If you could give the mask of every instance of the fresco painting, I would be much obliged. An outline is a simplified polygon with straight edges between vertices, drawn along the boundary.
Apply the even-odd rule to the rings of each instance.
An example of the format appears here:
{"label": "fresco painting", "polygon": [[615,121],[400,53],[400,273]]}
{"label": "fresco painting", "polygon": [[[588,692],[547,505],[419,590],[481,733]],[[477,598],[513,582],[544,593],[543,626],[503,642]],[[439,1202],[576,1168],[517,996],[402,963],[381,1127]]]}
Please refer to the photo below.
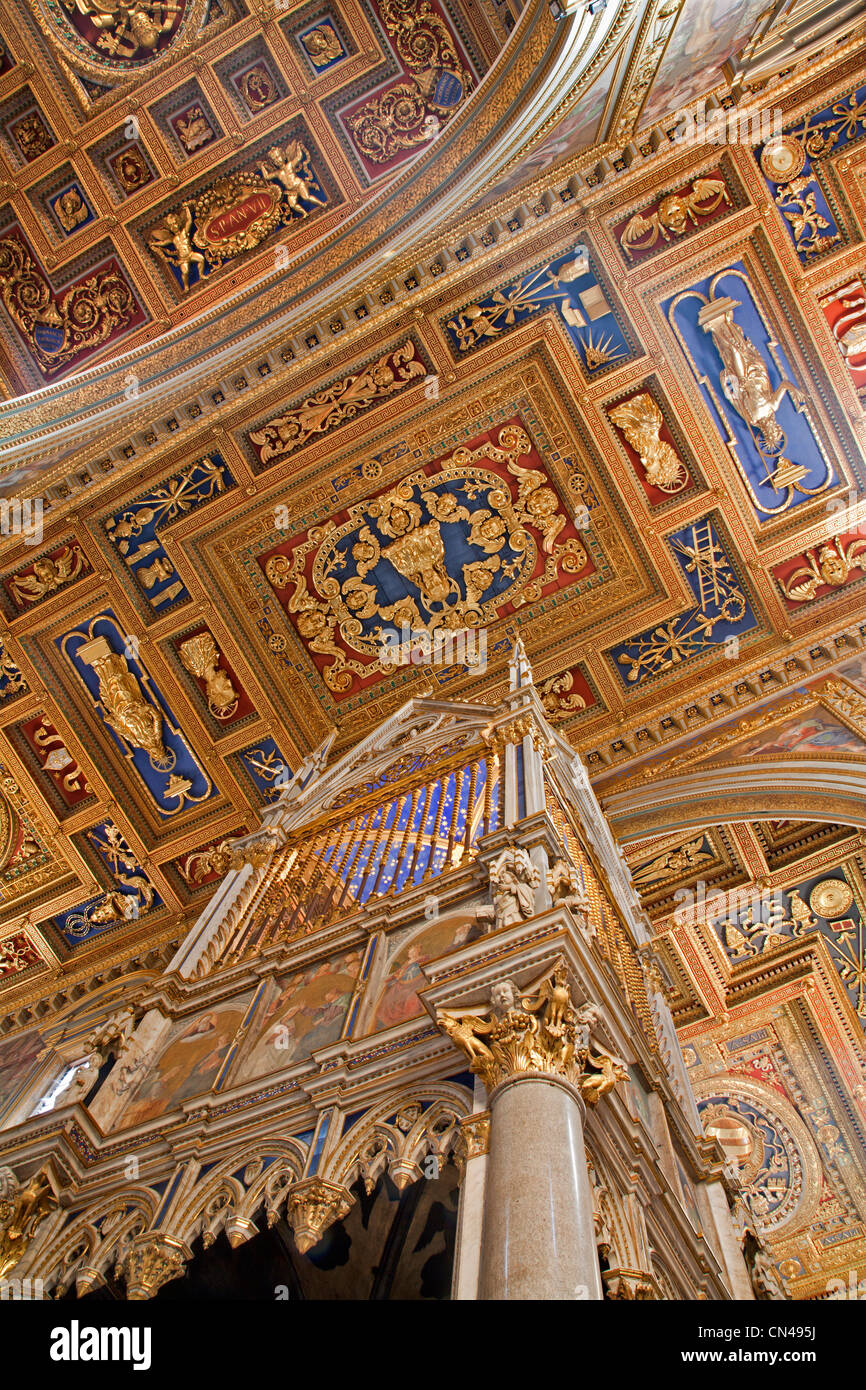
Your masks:
{"label": "fresco painting", "polygon": [[686,0],[639,123],[642,130],[669,112],[673,112],[694,101],[720,81],[722,64],[743,47],[753,31],[757,20],[767,8],[766,0]]}
{"label": "fresco painting", "polygon": [[731,757],[739,762],[745,756],[822,755],[830,758],[836,753],[855,754],[866,754],[865,742],[841,723],[822,711],[813,708],[771,730],[757,734],[732,748]]}
{"label": "fresco painting", "polygon": [[285,1068],[316,1050],[339,1039],[349,1004],[353,995],[363,956],[359,949],[338,957],[318,962],[274,984],[267,999],[249,1051],[241,1062],[238,1079],[245,1080],[272,1070]]}
{"label": "fresco painting", "polygon": [[156,1066],[149,1071],[123,1115],[124,1127],[146,1122],[192,1098],[211,1089],[246,1009],[247,998],[234,999],[225,1005],[219,1005],[194,1018],[175,1025]]}
{"label": "fresco painting", "polygon": [[425,982],[421,967],[429,961],[475,939],[481,934],[481,927],[471,918],[456,921],[452,915],[419,932],[397,950],[392,960],[371,1021],[366,1031],[371,1032],[392,1027],[425,1012],[416,992]]}
{"label": "fresco painting", "polygon": [[38,1056],[44,1045],[44,1040],[38,1031],[30,1030],[10,1039],[0,1046],[0,1116],[16,1097],[21,1088],[33,1072]]}

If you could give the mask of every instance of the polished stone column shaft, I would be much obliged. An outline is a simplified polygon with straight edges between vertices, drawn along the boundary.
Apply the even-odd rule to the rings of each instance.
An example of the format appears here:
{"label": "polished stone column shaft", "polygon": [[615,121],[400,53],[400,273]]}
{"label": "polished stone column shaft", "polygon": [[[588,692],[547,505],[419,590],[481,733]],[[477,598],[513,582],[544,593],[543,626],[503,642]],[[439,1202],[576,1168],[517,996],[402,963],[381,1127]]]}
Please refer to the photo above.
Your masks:
{"label": "polished stone column shaft", "polygon": [[494,1088],[489,1101],[491,1115],[482,1240],[479,1298],[493,1300],[599,1300],[603,1296],[594,1232],[592,1197],[583,1142],[583,1102],[575,1086],[552,1073],[517,1072]]}

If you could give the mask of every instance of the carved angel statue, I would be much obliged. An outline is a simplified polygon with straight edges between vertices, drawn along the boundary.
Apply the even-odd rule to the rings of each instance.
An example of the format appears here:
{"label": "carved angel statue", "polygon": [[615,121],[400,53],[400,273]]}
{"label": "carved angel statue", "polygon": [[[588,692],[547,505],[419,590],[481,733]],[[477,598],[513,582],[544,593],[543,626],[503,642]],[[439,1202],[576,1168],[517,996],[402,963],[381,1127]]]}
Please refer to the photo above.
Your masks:
{"label": "carved angel statue", "polygon": [[64,547],[56,559],[45,557],[35,560],[32,566],[33,574],[15,575],[9,583],[18,604],[32,603],[61,587],[79,574],[84,566],[84,555],[79,545]]}
{"label": "carved angel statue", "polygon": [[805,394],[797,385],[783,378],[777,388],[772,387],[767,366],[759,350],[748,338],[734,319],[734,312],[740,302],[727,298],[712,301],[699,310],[698,321],[703,330],[710,333],[723,363],[723,370],[720,374],[721,389],[727,400],[751,428],[759,432],[767,450],[775,452],[784,445],[785,436],[775,417],[786,394],[790,395],[796,409],[803,410],[806,400]]}
{"label": "carved angel statue", "polygon": [[645,473],[646,483],[670,494],[679,491],[690,481],[688,471],[670,444],[659,437],[664,423],[663,416],[657,404],[648,393],[644,392],[608,411],[610,418],[623,432],[627,441],[638,454]]}
{"label": "carved angel statue", "polygon": [[200,252],[194,249],[190,235],[193,223],[193,217],[189,203],[182,204],[183,212],[174,211],[167,213],[148,238],[149,245],[166,260],[180,270],[183,290],[188,292],[190,285],[190,271],[194,265],[199,267],[200,276],[205,273],[206,259]]}
{"label": "carved angel statue", "polygon": [[100,1070],[104,1060],[100,1050],[93,1050],[88,1055],[83,1065],[77,1069],[68,1087],[67,1098],[70,1103],[83,1102],[98,1079]]}
{"label": "carved angel statue", "polygon": [[854,570],[866,571],[866,540],[854,538],[845,546],[837,535],[831,541],[807,551],[804,556],[805,564],[798,567],[782,581],[782,588],[787,598],[798,603],[812,600],[822,586],[841,587]]}
{"label": "carved angel statue", "polygon": [[575,865],[563,858],[557,858],[548,871],[547,876],[548,889],[554,904],[562,904],[584,912],[588,906],[588,902],[579,873]]}
{"label": "carved angel statue", "polygon": [[540,881],[540,873],[523,847],[507,846],[490,865],[488,870],[490,887],[494,905],[497,926],[506,926],[533,916],[535,909],[535,889]]}
{"label": "carved angel statue", "polygon": [[696,178],[689,190],[670,194],[661,199],[656,209],[646,214],[636,213],[629,220],[620,236],[620,242],[627,254],[632,257],[635,250],[641,251],[651,249],[659,240],[670,241],[669,231],[676,236],[682,236],[690,223],[697,225],[698,217],[711,214],[723,201],[730,206],[730,198],[723,180],[711,178]]}
{"label": "carved angel statue", "polygon": [[51,1183],[44,1169],[34,1173],[26,1183],[16,1181],[14,1190],[8,1179],[11,1169],[2,1169],[0,1175],[3,1180],[0,1189],[0,1280],[19,1262],[25,1252],[38,1226],[57,1202]]}
{"label": "carved angel statue", "polygon": [[135,1010],[129,1006],[125,1006],[109,1018],[90,1035],[89,1046],[100,1051],[105,1058],[112,1050],[119,1061],[130,1045],[135,1026]]}
{"label": "carved angel statue", "polygon": [[312,192],[311,181],[313,177],[307,150],[299,141],[294,140],[283,146],[275,145],[266,152],[273,168],[264,163],[260,164],[260,172],[265,179],[279,182],[284,190],[286,202],[292,211],[305,215],[308,210],[301,205],[301,200],[325,207],[327,200]]}
{"label": "carved angel statue", "polygon": [[245,836],[231,838],[224,842],[224,848],[230,852],[230,867],[236,870],[248,865],[259,867],[269,862],[273,855],[285,844],[285,832],[278,827],[265,826]]}

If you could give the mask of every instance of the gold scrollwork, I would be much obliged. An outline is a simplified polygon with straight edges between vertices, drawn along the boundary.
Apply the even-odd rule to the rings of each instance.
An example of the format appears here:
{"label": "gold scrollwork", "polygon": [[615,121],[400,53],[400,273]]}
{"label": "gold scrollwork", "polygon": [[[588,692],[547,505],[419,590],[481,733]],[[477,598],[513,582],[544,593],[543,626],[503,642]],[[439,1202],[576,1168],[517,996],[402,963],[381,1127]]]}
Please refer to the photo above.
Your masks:
{"label": "gold scrollwork", "polygon": [[298,406],[273,419],[260,429],[252,432],[249,437],[263,463],[285,456],[304,445],[314,436],[326,434],[385,396],[426,375],[426,368],[419,358],[414,344],[410,339],[394,352],[386,354],[371,366],[360,372],[349,375],[309,397]]}
{"label": "gold scrollwork", "polygon": [[[268,561],[265,572],[272,586],[289,591],[285,603],[308,650],[332,658],[322,674],[331,691],[348,691],[354,677],[392,669],[383,635],[383,624],[393,631],[403,627],[429,635],[441,628],[477,627],[490,620],[507,597],[517,605],[535,601],[559,572],[580,573],[587,561],[586,550],[576,538],[558,539],[567,520],[544,471],[523,467],[517,460],[530,455],[530,437],[516,424],[501,428],[496,444],[456,448],[436,474],[414,473],[381,496],[350,508],[348,521],[338,528],[330,522],[312,530],[288,557],[278,553]],[[460,565],[459,578],[448,571],[442,524],[458,521],[466,527],[466,539],[485,555]],[[382,560],[386,560],[414,591],[387,603],[368,576]],[[486,460],[501,464],[518,486],[515,498],[502,475],[478,466]],[[485,505],[468,510],[448,485],[457,486],[473,501],[483,495]],[[539,537],[545,561],[542,574],[530,578],[540,555],[532,531]],[[503,592],[495,593],[494,579],[502,573],[510,582]],[[314,557],[309,584],[306,567],[311,550]],[[380,623],[363,625],[375,617]],[[353,572],[345,575],[351,559]]]}
{"label": "gold scrollwork", "polygon": [[92,350],[103,343],[115,329],[129,322],[138,307],[131,288],[113,266],[100,270],[73,286],[60,297],[54,294],[26,247],[16,236],[0,237],[0,296],[6,310],[27,341],[42,371],[55,371],[80,353]]}
{"label": "gold scrollwork", "polygon": [[380,14],[409,75],[408,80],[398,83],[347,117],[347,123],[355,138],[359,151],[373,163],[386,163],[396,154],[424,143],[438,135],[442,123],[464,100],[471,85],[471,76],[464,66],[443,20],[426,0],[380,0]]}

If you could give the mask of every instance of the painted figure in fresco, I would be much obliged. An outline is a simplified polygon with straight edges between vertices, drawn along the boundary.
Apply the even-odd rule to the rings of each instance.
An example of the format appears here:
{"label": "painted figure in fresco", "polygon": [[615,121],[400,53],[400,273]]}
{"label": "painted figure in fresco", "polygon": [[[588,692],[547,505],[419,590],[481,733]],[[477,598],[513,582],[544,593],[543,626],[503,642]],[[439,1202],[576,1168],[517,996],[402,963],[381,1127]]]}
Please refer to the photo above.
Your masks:
{"label": "painted figure in fresco", "polygon": [[242,1016],[242,1009],[236,1007],[222,1011],[215,1010],[195,1018],[168,1046],[156,1064],[144,1078],[136,1093],[125,1118],[126,1124],[138,1124],[151,1119],[183,1101],[210,1089]]}
{"label": "painted figure in fresco", "polygon": [[456,948],[480,935],[480,929],[475,921],[465,921],[456,926],[446,920],[422,932],[407,946],[398,951],[391,964],[390,972],[382,990],[372,1023],[368,1027],[369,1031],[388,1028],[419,1014],[422,1010],[417,994],[418,988],[424,984],[423,965],[444,951]]}
{"label": "painted figure in fresco", "polygon": [[244,1064],[247,1076],[287,1066],[297,1059],[338,1039],[354,991],[361,958],[360,953],[354,952],[345,958],[323,962],[287,979],[265,1010],[252,1053]]}
{"label": "painted figure in fresco", "polygon": [[386,995],[380,1003],[376,1017],[376,1026],[382,1028],[391,1027],[411,1016],[412,1007],[417,1004],[417,988],[425,983],[421,966],[430,958],[424,949],[423,943],[419,941],[412,944],[408,949],[404,960],[389,982]]}
{"label": "painted figure in fresco", "polygon": [[817,715],[811,715],[789,725],[784,725],[769,737],[759,736],[743,745],[738,751],[744,754],[758,753],[769,754],[804,752],[862,751],[862,742],[845,727],[831,722]]}

